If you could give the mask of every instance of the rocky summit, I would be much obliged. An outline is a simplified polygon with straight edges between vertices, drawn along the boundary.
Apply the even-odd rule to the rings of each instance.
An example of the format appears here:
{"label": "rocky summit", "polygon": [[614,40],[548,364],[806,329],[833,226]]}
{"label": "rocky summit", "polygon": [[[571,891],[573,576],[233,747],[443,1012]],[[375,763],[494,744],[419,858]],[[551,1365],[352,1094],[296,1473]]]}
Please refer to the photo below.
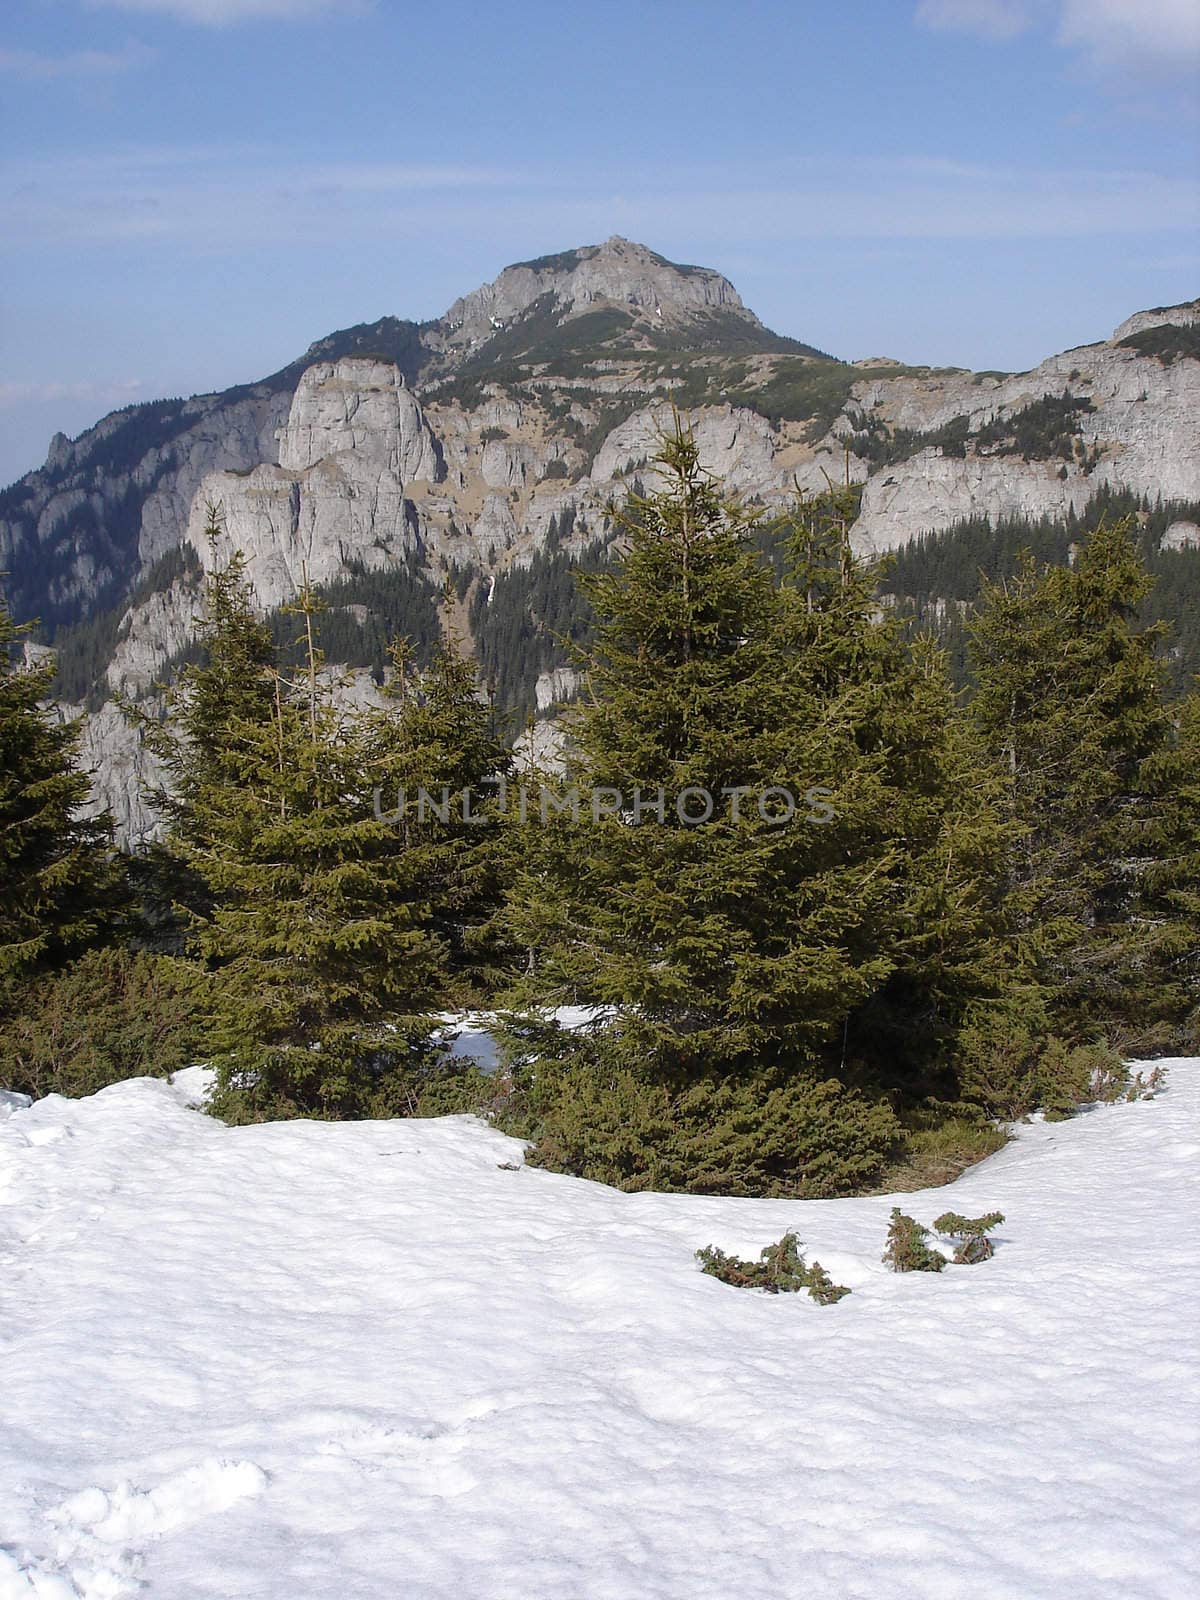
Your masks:
{"label": "rocky summit", "polygon": [[[560,639],[571,621],[571,568],[604,561],[612,535],[606,507],[640,481],[674,407],[694,426],[703,462],[734,493],[768,510],[846,476],[863,487],[855,543],[872,554],[971,523],[1075,523],[1103,496],[1166,510],[1160,546],[1200,565],[1200,302],[1135,313],[1109,339],[1053,356],[1029,373],[1003,374],[904,366],[888,358],[849,363],[766,329],[720,273],[672,263],[640,244],[618,238],[511,266],[427,324],[388,318],[329,334],[277,374],[223,393],[149,403],[114,413],[73,441],[56,435],[43,466],[0,494],[0,563],[14,615],[40,618],[42,640],[57,649],[66,714],[90,711],[84,754],[95,770],[98,801],[112,804],[130,837],[150,826],[138,789],[149,773],[144,753],[113,697],[149,698],[190,647],[202,571],[239,548],[265,613],[287,605],[305,576],[323,586],[331,609],[327,642],[331,658],[378,674],[385,634],[404,630],[427,650],[439,637],[476,653],[487,683],[504,706],[537,715],[572,689]],[[215,508],[223,532],[211,542],[204,530]]]}

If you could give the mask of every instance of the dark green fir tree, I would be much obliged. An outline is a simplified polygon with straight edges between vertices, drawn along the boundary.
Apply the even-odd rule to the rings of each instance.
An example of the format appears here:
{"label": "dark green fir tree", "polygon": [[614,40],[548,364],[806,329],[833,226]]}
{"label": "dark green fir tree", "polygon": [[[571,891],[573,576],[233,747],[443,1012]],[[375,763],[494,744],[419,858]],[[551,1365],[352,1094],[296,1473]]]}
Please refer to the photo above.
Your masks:
{"label": "dark green fir tree", "polygon": [[846,537],[847,509],[835,496],[797,513],[788,573],[780,590],[754,547],[751,521],[700,468],[695,440],[682,429],[665,438],[654,465],[661,487],[619,513],[628,547],[620,566],[587,585],[598,623],[581,709],[571,726],[573,763],[543,825],[533,826],[513,898],[512,925],[532,967],[522,993],[542,1004],[579,1000],[605,1008],[605,1026],[572,1034],[530,1028],[541,1060],[525,1092],[541,1159],[617,1183],[738,1192],[826,1193],[871,1181],[897,1131],[889,1108],[898,1080],[881,1074],[880,1038],[895,1031],[904,974],[927,969],[918,1002],[930,1015],[957,988],[986,908],[985,828],[975,840],[944,790],[952,777],[959,800],[967,789],[961,761],[946,745],[947,690],[937,662],[909,663],[895,633],[877,617],[869,577],[853,562]]}
{"label": "dark green fir tree", "polygon": [[299,670],[287,675],[276,668],[238,560],[209,580],[204,660],[184,670],[171,697],[171,715],[158,744],[169,774],[168,844],[204,888],[204,905],[189,911],[191,949],[215,970],[215,1048],[220,1110],[233,1118],[288,1115],[351,1116],[404,1110],[410,1094],[409,1071],[431,1029],[430,1014],[444,993],[446,950],[429,926],[427,889],[393,824],[374,815],[373,780],[382,779],[375,749],[359,718],[339,707],[314,638],[320,602],[306,584],[295,606],[302,637]]}
{"label": "dark green fir tree", "polygon": [[1153,1014],[1159,1018],[1158,1035],[1141,1044],[1189,1054],[1200,1048],[1200,692],[1194,692],[1175,708],[1175,734],[1168,745],[1144,762],[1140,781],[1149,801],[1149,814],[1141,844],[1139,893],[1134,912],[1134,933],[1155,956],[1146,983],[1155,985]]}
{"label": "dark green fir tree", "polygon": [[880,980],[844,1013],[838,1045],[843,1065],[907,1098],[953,1088],[943,1069],[962,1017],[979,997],[993,993],[1004,964],[1003,827],[979,742],[958,711],[943,653],[927,637],[908,644],[897,620],[877,603],[878,569],[854,556],[849,533],[858,509],[858,492],[848,485],[800,502],[787,519],[778,625],[784,663],[776,681],[775,725],[814,745],[830,774],[824,781],[838,789],[838,864],[856,862],[872,893],[860,923],[846,923],[836,941],[847,957],[880,972]]}
{"label": "dark green fir tree", "polygon": [[16,625],[0,602],[0,997],[25,975],[57,964],[95,941],[111,924],[120,902],[121,878],[112,853],[112,825],[109,816],[85,818],[79,814],[90,798],[90,779],[76,766],[80,727],[62,721],[47,701],[54,672],[52,659],[26,666],[17,655],[25,630]]}
{"label": "dark green fir tree", "polygon": [[496,733],[493,714],[479,694],[474,665],[445,649],[425,669],[418,669],[404,640],[392,647],[392,673],[385,688],[386,706],[365,716],[361,729],[371,769],[379,780],[379,809],[393,817],[429,907],[428,926],[447,952],[452,1000],[470,1002],[485,998],[512,966],[513,949],[499,922],[511,868],[504,812],[513,763],[510,751]]}
{"label": "dark green fir tree", "polygon": [[1012,582],[988,586],[970,630],[977,688],[972,704],[974,722],[1002,777],[1005,807],[1015,827],[1006,870],[1021,970],[1044,989],[1055,1027],[1069,1037],[1089,1037],[1106,1030],[1129,1044],[1143,1027],[1153,1028],[1177,1002],[1162,980],[1175,959],[1181,929],[1172,915],[1146,915],[1162,872],[1178,800],[1175,728],[1165,700],[1160,628],[1138,628],[1136,611],[1152,586],[1126,521],[1101,525],[1079,550],[1072,566],[1039,569],[1029,559]]}

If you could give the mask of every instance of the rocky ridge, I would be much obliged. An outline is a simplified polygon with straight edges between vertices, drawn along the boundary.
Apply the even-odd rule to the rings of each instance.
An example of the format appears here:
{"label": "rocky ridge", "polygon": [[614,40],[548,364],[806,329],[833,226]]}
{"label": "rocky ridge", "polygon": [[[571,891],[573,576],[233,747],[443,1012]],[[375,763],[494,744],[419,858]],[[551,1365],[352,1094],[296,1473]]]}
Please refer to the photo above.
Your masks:
{"label": "rocky ridge", "polygon": [[[116,413],[73,442],[56,435],[44,467],[0,495],[0,568],[9,567],[13,610],[62,626],[111,610],[114,642],[94,684],[86,750],[99,790],[132,834],[148,821],[134,794],[147,773],[134,736],[108,702],[115,692],[146,696],[189,643],[197,601],[195,571],[239,548],[265,611],[290,601],[303,577],[328,586],[360,574],[416,573],[441,603],[443,632],[462,640],[462,618],[483,615],[499,576],[582,558],[609,537],[606,506],[636,482],[647,483],[658,436],[677,405],[695,429],[703,463],[733,491],[769,509],[845,474],[864,485],[856,543],[874,553],[968,517],[1055,516],[1081,511],[1102,483],[1169,500],[1200,501],[1200,364],[1192,349],[1200,302],[1136,314],[1109,340],[1054,356],[1028,374],[1002,375],[844,363],[769,333],[718,273],[674,266],[644,247],[620,239],[509,268],[429,325],[385,320],[328,337],[280,374],[248,388]],[[544,712],[571,684],[550,661],[530,695]],[[156,589],[155,564],[185,546],[199,559]],[[204,534],[213,507],[223,529],[215,544]]]}

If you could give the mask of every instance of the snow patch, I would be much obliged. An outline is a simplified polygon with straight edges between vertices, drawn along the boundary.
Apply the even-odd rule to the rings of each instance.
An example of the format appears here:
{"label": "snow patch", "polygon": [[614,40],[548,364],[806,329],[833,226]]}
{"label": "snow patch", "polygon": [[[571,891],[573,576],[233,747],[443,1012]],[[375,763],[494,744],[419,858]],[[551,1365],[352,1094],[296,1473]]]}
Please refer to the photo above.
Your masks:
{"label": "snow patch", "polygon": [[201,1065],[195,1065],[172,1073],[169,1081],[182,1103],[194,1108],[201,1108],[207,1103],[215,1083],[216,1075],[214,1071]]}
{"label": "snow patch", "polygon": [[[191,1109],[200,1081],[132,1080],[80,1102],[50,1096],[0,1122],[0,1382],[6,1425],[0,1436],[0,1600],[394,1600],[518,1594],[530,1600],[726,1600],[736,1594],[840,1600],[1177,1600],[1198,1582],[1198,1436],[1189,1332],[1200,1315],[1200,1271],[1193,1246],[1200,1061],[1176,1061],[1155,1100],[1097,1108],[1068,1122],[1020,1126],[1013,1143],[946,1189],[818,1203],[636,1194],[520,1166],[522,1145],[471,1117],[349,1124],[298,1122],[228,1128]],[[944,1210],[1005,1212],[993,1260],[936,1274],[891,1275],[880,1260],[893,1203],[927,1225]],[[710,1243],[749,1257],[790,1228],[851,1295],[834,1306],[739,1291],[700,1273],[693,1251]]]}

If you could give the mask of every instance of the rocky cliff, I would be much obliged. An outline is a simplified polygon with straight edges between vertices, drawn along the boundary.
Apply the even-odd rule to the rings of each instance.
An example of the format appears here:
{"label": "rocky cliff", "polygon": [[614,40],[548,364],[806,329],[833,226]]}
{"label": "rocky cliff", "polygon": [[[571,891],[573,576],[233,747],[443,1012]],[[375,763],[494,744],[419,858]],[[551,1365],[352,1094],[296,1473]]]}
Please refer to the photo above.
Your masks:
{"label": "rocky cliff", "polygon": [[[703,463],[733,491],[768,508],[846,474],[864,485],[856,542],[878,552],[966,518],[1079,514],[1102,485],[1184,503],[1200,501],[1200,302],[1136,314],[1109,340],[1052,357],[1030,373],[1009,375],[903,368],[892,362],[846,364],[766,330],[719,273],[675,266],[640,245],[618,239],[511,267],[428,325],[388,319],[329,336],[280,373],[252,387],[116,412],[73,442],[56,436],[44,467],[0,495],[0,559],[16,614],[40,616],[94,712],[86,747],[100,789],[133,833],[147,820],[135,790],[148,773],[134,738],[108,702],[116,691],[143,697],[188,647],[197,603],[196,571],[240,548],[264,611],[290,601],[304,575],[340,596],[349,637],[366,636],[384,584],[410,587],[434,629],[469,646],[503,679],[507,635],[495,608],[569,588],[569,566],[598,556],[609,534],[605,507],[635,482],[647,483],[657,439],[677,406],[694,427]],[[571,687],[550,650],[529,660],[522,704],[542,711]],[[221,527],[215,542],[205,532],[214,513]],[[180,549],[198,558],[183,571]]]}
{"label": "rocky cliff", "polygon": [[495,281],[454,302],[443,320],[445,347],[451,350],[475,350],[525,314],[544,297],[553,301],[558,314],[564,318],[614,306],[641,318],[651,328],[686,328],[691,323],[702,322],[714,312],[729,311],[766,334],[757,318],[745,308],[732,284],[718,273],[698,267],[680,267],[637,244],[615,235],[602,246],[585,247],[506,268]]}

